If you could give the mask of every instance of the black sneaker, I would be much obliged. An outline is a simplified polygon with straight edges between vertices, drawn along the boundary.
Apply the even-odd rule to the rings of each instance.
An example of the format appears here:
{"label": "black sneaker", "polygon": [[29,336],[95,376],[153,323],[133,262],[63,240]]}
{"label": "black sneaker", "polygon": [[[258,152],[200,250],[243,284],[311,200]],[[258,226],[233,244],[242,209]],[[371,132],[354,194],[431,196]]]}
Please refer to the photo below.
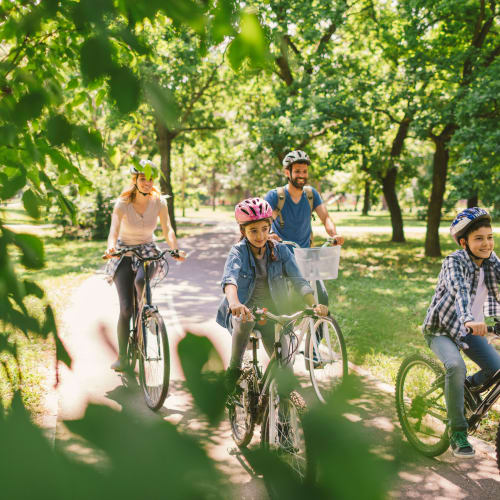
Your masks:
{"label": "black sneaker", "polygon": [[467,431],[452,431],[450,438],[450,442],[452,450],[453,455],[460,458],[472,458],[475,456],[475,452],[472,446],[469,442],[467,438]]}

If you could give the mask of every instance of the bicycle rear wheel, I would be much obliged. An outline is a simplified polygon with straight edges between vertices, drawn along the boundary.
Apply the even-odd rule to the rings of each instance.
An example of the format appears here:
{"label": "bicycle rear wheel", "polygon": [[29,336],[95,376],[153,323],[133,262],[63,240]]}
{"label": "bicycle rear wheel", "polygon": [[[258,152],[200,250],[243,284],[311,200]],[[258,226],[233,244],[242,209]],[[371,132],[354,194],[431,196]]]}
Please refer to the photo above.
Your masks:
{"label": "bicycle rear wheel", "polygon": [[449,441],[447,429],[447,414],[444,390],[444,369],[437,361],[425,355],[415,354],[405,359],[398,372],[396,384],[396,405],[398,417],[403,431],[408,440],[418,451],[427,456],[436,456],[445,452],[449,446]]}
{"label": "bicycle rear wheel", "polygon": [[261,432],[261,446],[267,449],[277,450],[278,455],[297,475],[302,481],[309,477],[314,477],[314,467],[308,457],[302,422],[302,417],[308,409],[301,395],[293,390],[288,397],[281,397],[278,392],[276,382],[272,381],[269,388],[269,399],[264,415]]}
{"label": "bicycle rear wheel", "polygon": [[143,312],[139,340],[139,375],[141,386],[143,390],[146,403],[149,408],[155,411],[162,407],[168,392],[170,377],[170,360],[168,339],[165,326],[163,320],[158,312]]}
{"label": "bicycle rear wheel", "polygon": [[331,317],[321,317],[315,321],[311,318],[306,339],[305,350],[305,356],[306,366],[309,372],[311,381],[316,394],[319,400],[324,404],[329,394],[339,386],[347,375],[348,369],[347,353],[344,339],[339,324]]}

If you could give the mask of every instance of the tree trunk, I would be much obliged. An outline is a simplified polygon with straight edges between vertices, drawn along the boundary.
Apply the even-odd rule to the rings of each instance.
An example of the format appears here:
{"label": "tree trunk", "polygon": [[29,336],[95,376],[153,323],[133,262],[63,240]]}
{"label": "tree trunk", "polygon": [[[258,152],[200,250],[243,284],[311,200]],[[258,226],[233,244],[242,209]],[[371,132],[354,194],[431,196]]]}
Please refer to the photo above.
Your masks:
{"label": "tree trunk", "polygon": [[370,181],[365,179],[364,196],[362,212],[361,216],[368,216],[369,211],[371,207],[370,200],[370,194],[371,196],[370,189]]}
{"label": "tree trunk", "polygon": [[425,255],[429,257],[440,257],[441,255],[439,236],[439,229],[441,217],[441,212],[446,184],[447,171],[449,156],[449,152],[447,148],[447,140],[442,138],[442,134],[438,137],[434,136],[435,149],[433,161],[433,177],[431,194],[428,206],[427,215],[427,226],[425,244]]}
{"label": "tree trunk", "polygon": [[478,196],[477,192],[467,199],[467,208],[477,207],[478,205]]}
{"label": "tree trunk", "polygon": [[212,172],[212,208],[214,212],[216,209],[216,172],[215,167],[213,167]]}
{"label": "tree trunk", "polygon": [[170,131],[159,121],[156,122],[157,136],[157,142],[161,158],[161,169],[163,176],[160,180],[160,186],[162,194],[165,194],[170,196],[167,200],[169,214],[171,225],[176,233],[176,223],[174,209],[174,198],[171,180],[171,156],[172,144],[177,134]]}
{"label": "tree trunk", "polygon": [[382,186],[385,199],[391,216],[392,232],[392,242],[405,242],[402,214],[398,200],[396,190],[397,167],[392,166],[382,179]]}

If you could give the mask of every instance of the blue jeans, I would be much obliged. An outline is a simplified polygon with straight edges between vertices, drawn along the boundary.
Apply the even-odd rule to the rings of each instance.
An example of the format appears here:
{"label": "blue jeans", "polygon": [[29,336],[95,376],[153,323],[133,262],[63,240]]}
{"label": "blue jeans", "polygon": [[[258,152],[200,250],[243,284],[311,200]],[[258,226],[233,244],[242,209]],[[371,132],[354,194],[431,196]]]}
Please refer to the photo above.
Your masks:
{"label": "blue jeans", "polygon": [[[456,344],[447,336],[431,336],[429,340],[429,346],[436,355],[443,363],[446,371],[445,380],[445,394],[449,423],[452,430],[467,430],[468,426],[464,413],[464,385],[466,374],[466,367]],[[486,338],[469,334],[463,340],[470,347],[463,352],[482,369],[470,377],[472,385],[479,385],[483,383],[500,368],[500,356],[493,346],[487,343]]]}

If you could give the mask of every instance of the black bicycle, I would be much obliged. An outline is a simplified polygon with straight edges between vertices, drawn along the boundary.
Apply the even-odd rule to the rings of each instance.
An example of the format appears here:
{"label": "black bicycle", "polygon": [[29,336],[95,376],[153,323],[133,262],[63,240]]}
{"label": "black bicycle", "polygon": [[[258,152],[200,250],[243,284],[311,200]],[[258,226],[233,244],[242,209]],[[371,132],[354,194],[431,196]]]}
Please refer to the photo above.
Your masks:
{"label": "black bicycle", "polygon": [[[127,351],[127,372],[135,377],[136,362],[139,361],[139,381],[142,388],[147,406],[155,412],[162,407],[168,393],[170,378],[170,357],[168,337],[164,322],[156,306],[152,303],[151,280],[152,271],[151,266],[158,262],[167,265],[166,261],[161,259],[168,253],[173,257],[179,257],[178,250],[166,250],[155,256],[143,258],[136,248],[128,247],[112,254],[111,257],[120,257],[127,254],[133,253],[137,258],[144,271],[145,283],[142,296],[138,297],[134,286],[133,313]],[[168,274],[168,265],[164,273]]]}
{"label": "black bicycle", "polygon": [[[258,343],[261,335],[257,328],[249,335],[252,349],[252,359],[244,361],[242,372],[235,392],[229,403],[229,417],[234,441],[240,447],[245,447],[250,443],[256,425],[261,425],[261,447],[275,449],[284,462],[302,478],[313,477],[313,467],[308,457],[302,424],[302,418],[307,410],[306,402],[298,392],[293,391],[288,394],[280,393],[276,377],[276,370],[291,364],[297,344],[293,330],[295,325],[304,318],[311,316],[312,308],[289,315],[275,315],[264,309],[253,308],[252,311],[257,323],[269,320],[275,323],[275,334],[274,351],[266,369],[263,373],[257,358]],[[285,358],[282,354],[282,337],[289,335],[289,352]]]}
{"label": "black bicycle", "polygon": [[[410,443],[424,455],[432,457],[443,453],[449,448],[448,422],[445,397],[445,369],[437,359],[418,353],[405,358],[398,372],[396,384],[396,405],[398,416],[403,432]],[[500,370],[481,386],[472,388],[466,383],[464,387],[464,402],[465,414],[469,427],[469,433],[474,433],[477,429],[481,420],[493,406],[500,396]],[[500,424],[496,438],[497,463],[500,470]],[[488,327],[488,332],[500,337],[500,321],[493,327]]]}

